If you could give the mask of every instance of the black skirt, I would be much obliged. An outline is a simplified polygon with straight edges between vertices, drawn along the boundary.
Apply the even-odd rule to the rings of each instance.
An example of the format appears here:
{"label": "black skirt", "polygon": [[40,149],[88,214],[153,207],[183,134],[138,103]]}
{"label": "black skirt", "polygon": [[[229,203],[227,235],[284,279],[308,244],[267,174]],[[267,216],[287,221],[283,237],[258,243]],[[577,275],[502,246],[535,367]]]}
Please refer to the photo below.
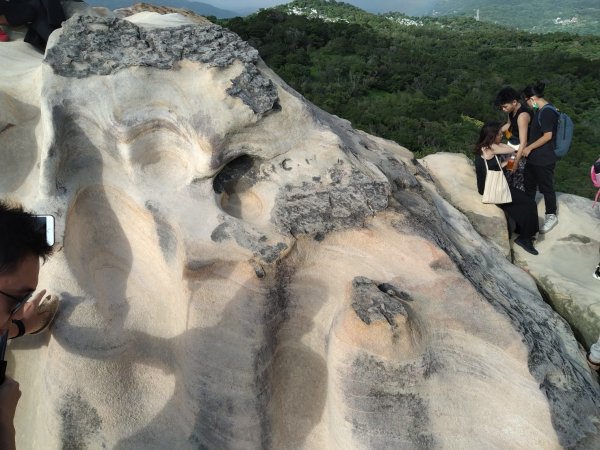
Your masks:
{"label": "black skirt", "polygon": [[535,200],[519,189],[510,186],[512,198],[512,203],[498,205],[509,217],[513,219],[516,224],[516,228],[515,232],[521,236],[527,238],[533,237],[539,230],[539,222],[537,212],[537,205]]}

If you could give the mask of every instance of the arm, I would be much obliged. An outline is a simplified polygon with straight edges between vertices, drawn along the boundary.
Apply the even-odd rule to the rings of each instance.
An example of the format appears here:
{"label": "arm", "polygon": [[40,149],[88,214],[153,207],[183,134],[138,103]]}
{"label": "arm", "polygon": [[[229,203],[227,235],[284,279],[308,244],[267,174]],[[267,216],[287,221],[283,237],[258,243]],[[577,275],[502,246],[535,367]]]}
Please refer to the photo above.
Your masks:
{"label": "arm", "polygon": [[486,175],[487,175],[486,171],[485,166],[481,157],[477,157],[475,164],[477,184],[477,188],[480,195],[483,195],[485,183]]}
{"label": "arm", "polygon": [[0,448],[7,450],[15,450],[15,431],[13,422],[17,404],[21,394],[18,382],[7,376],[4,381],[0,386]]}
{"label": "arm", "polygon": [[516,159],[512,170],[513,172],[517,170],[519,162],[523,155],[523,149],[527,146],[528,134],[529,125],[531,120],[531,116],[527,113],[522,113],[518,115],[517,121],[519,129],[519,147],[517,151]]}
{"label": "arm", "polygon": [[506,144],[502,143],[496,144],[495,143],[490,146],[490,148],[494,154],[509,154],[514,152],[515,150],[511,147]]}
{"label": "arm", "polygon": [[[44,326],[45,322],[48,317],[48,314],[39,313],[37,309],[45,295],[46,290],[44,289],[31,298],[17,313],[12,316],[14,319],[18,319],[22,321],[25,328],[25,333],[29,333],[34,332]],[[10,322],[9,327],[9,339],[13,339],[19,335],[19,327],[14,322]]]}

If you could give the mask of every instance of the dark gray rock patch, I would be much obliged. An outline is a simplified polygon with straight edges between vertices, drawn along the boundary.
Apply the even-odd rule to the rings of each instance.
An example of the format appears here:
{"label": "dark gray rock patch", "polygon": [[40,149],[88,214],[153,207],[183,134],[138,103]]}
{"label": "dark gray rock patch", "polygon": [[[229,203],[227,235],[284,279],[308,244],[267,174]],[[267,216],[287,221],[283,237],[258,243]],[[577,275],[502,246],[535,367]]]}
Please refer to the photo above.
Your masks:
{"label": "dark gray rock patch", "polygon": [[175,256],[177,249],[177,238],[174,230],[167,220],[160,212],[157,206],[152,203],[154,202],[146,201],[146,207],[151,213],[155,224],[156,230],[159,240],[159,244],[164,257],[166,261],[172,261]]}
{"label": "dark gray rock patch", "polygon": [[[397,327],[396,318],[397,314],[408,318],[408,314],[400,299],[396,294],[398,290],[390,285],[385,286],[390,293],[382,291],[380,287],[374,281],[364,277],[355,277],[352,282],[352,307],[355,312],[364,323],[370,324],[377,321],[386,320],[392,328]],[[402,293],[406,296],[409,294]]]}
{"label": "dark gray rock patch", "polygon": [[381,159],[377,162],[377,166],[385,175],[389,180],[393,181],[394,185],[397,189],[420,189],[421,185],[414,175],[407,168],[405,163],[395,158],[381,154]]}
{"label": "dark gray rock patch", "polygon": [[234,239],[237,244],[253,252],[253,254],[268,263],[272,263],[279,259],[282,253],[288,248],[287,244],[281,242],[273,243],[269,243],[267,237],[255,230],[245,227],[242,222],[237,221],[224,216],[220,218],[224,221],[212,231],[211,238],[214,242],[222,242],[229,239]]}
{"label": "dark gray rock patch", "polygon": [[355,413],[350,419],[358,439],[364,442],[366,448],[378,448],[429,449],[438,447],[432,433],[428,400],[413,392],[415,381],[424,378],[424,366],[419,363],[406,364],[392,363],[370,355],[361,355],[353,361],[350,372],[344,387],[349,409]]}
{"label": "dark gray rock patch", "polygon": [[288,185],[279,191],[273,213],[274,221],[282,231],[293,235],[325,233],[333,231],[363,226],[366,218],[387,207],[390,188],[389,183],[382,181],[375,181],[359,171],[353,170],[350,176],[340,171],[332,169],[330,174],[332,183],[327,185],[317,182],[305,182],[298,186]]}
{"label": "dark gray rock patch", "polygon": [[263,75],[255,65],[259,58],[258,52],[234,33],[215,24],[193,24],[177,27],[153,29],[145,29],[125,20],[88,16],[76,15],[64,23],[58,42],[47,51],[45,62],[52,67],[56,74],[66,77],[84,78],[93,75],[109,75],[129,67],[138,66],[162,69],[172,69],[178,61],[186,60],[195,61],[207,64],[211,67],[228,67],[236,60],[244,63],[243,72],[232,81],[232,85],[227,91],[231,96],[238,97],[257,114],[262,114],[273,109],[279,109],[277,89],[270,79]]}
{"label": "dark gray rock patch", "polygon": [[252,64],[245,64],[245,68],[239,76],[232,80],[232,87],[226,90],[230,96],[238,97],[257,114],[262,114],[273,109],[279,109],[277,89],[271,80],[261,74],[259,70]]}
{"label": "dark gray rock patch", "polygon": [[153,67],[160,69],[171,69],[177,61],[189,60],[205,63],[212,67],[227,67],[236,60],[252,64],[258,61],[258,52],[234,33],[215,24],[199,25],[185,25],[180,27],[153,29],[143,29],[128,21],[114,18],[107,18],[77,15],[64,22],[58,42],[47,51],[45,61],[60,76],[81,78],[93,75],[108,75],[128,67],[137,66]]}
{"label": "dark gray rock patch", "polygon": [[78,393],[67,393],[63,399],[59,410],[61,419],[62,433],[62,450],[73,450],[77,449],[88,448],[88,440],[95,434],[99,432],[102,422],[98,412]]}
{"label": "dark gray rock patch", "polygon": [[559,239],[559,241],[587,244],[591,243],[591,239],[587,236],[572,233],[567,236]]}

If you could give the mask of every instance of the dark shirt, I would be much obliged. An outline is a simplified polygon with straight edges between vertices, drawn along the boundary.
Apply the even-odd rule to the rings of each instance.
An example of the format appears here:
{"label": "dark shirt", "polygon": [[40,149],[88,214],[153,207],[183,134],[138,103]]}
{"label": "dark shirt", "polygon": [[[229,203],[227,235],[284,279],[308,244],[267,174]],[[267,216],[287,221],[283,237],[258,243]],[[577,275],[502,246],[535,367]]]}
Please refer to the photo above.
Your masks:
{"label": "dark shirt", "polygon": [[510,143],[514,145],[519,145],[520,141],[519,140],[519,132],[518,119],[519,115],[524,113],[530,115],[530,124],[534,115],[532,111],[525,106],[526,105],[521,104],[521,106],[515,115],[510,114],[509,117],[510,121],[510,125],[509,129],[512,134],[511,138],[509,140]]}
{"label": "dark shirt", "polygon": [[551,108],[543,107],[535,113],[530,125],[530,131],[528,141],[528,145],[542,137],[545,132],[553,132],[553,138],[542,146],[532,150],[527,158],[527,163],[536,166],[544,166],[554,164],[558,159],[554,152],[554,139],[556,135],[556,131],[558,122],[558,116]]}

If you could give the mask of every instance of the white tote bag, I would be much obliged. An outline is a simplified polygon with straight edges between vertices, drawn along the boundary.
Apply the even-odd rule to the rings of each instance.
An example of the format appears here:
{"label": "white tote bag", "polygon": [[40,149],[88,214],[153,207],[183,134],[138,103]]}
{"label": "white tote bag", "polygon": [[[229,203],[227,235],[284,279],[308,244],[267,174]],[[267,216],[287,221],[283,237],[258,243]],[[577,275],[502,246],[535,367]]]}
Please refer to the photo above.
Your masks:
{"label": "white tote bag", "polygon": [[[502,170],[497,171],[489,170],[488,168],[487,161],[483,157],[486,167],[486,176],[484,190],[482,198],[482,203],[497,204],[512,203],[512,199],[508,183]],[[498,164],[498,167],[501,167],[498,159],[496,155],[494,155]]]}

